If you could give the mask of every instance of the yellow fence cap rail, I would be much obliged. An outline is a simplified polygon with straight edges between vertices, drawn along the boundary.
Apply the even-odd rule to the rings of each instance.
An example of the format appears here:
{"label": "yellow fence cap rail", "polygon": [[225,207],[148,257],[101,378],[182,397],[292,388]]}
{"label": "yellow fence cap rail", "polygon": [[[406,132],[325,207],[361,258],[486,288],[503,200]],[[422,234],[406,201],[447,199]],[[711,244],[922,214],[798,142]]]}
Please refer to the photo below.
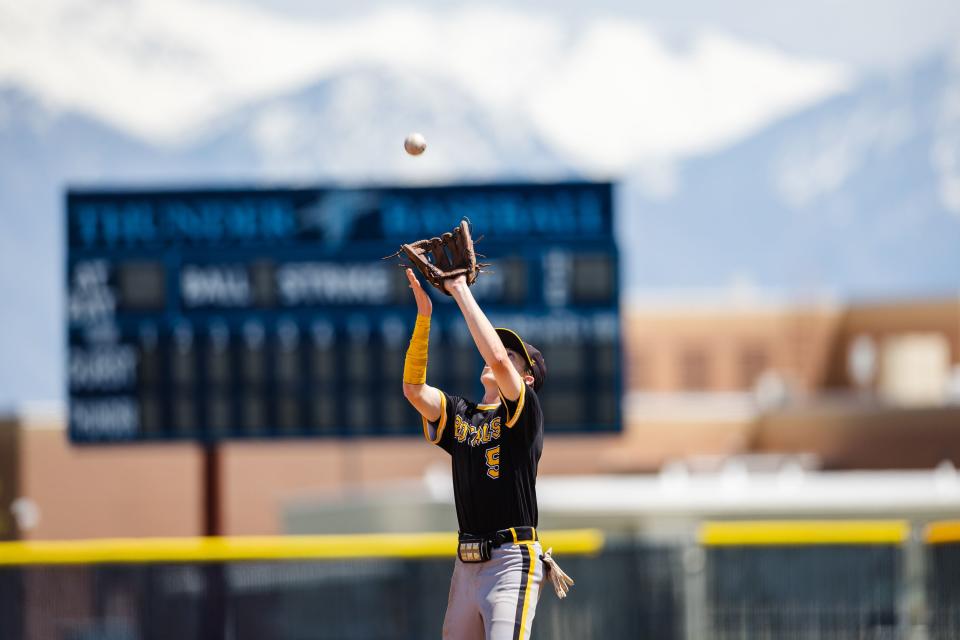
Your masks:
{"label": "yellow fence cap rail", "polygon": [[932,544],[940,544],[960,542],[960,521],[944,521],[927,524],[924,534],[924,538],[927,543]]}
{"label": "yellow fence cap rail", "polygon": [[[99,539],[95,540],[14,542],[0,543],[0,565],[184,562],[308,559],[413,558],[452,557],[456,554],[456,534],[444,533],[289,536],[186,538]],[[557,553],[578,554],[594,554],[602,548],[604,541],[603,534],[597,530],[556,530],[541,533],[542,544],[552,546]]]}
{"label": "yellow fence cap rail", "polygon": [[909,534],[909,523],[901,520],[863,521],[819,520],[815,521],[747,521],[707,522],[702,524],[699,537],[702,545],[711,546],[801,545],[872,544],[899,544],[905,541]]}
{"label": "yellow fence cap rail", "polygon": [[603,532],[597,529],[581,529],[577,530],[557,530],[537,531],[543,549],[552,548],[557,554],[586,555],[593,555],[599,553],[604,548],[605,538]]}

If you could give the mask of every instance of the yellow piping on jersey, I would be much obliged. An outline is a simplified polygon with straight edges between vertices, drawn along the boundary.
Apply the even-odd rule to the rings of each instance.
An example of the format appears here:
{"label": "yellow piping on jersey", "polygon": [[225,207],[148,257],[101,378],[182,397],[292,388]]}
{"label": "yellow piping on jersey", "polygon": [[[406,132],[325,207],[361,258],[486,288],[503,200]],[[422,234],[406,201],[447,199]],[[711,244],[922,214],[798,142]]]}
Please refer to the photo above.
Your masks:
{"label": "yellow piping on jersey", "polygon": [[521,382],[520,394],[517,400],[517,406],[514,414],[511,418],[507,403],[501,392],[500,396],[505,406],[508,419],[506,423],[506,428],[512,428],[517,421],[523,409],[525,397],[525,392],[526,384]]}
{"label": "yellow piping on jersey", "polygon": [[420,415],[423,425],[424,436],[427,441],[433,444],[437,444],[440,440],[444,429],[447,415],[446,408],[446,395],[442,392],[440,392],[441,400],[441,415],[438,422],[437,433],[436,439],[431,439],[429,433],[429,423],[425,416]]}
{"label": "yellow piping on jersey", "polygon": [[480,404],[476,405],[477,410],[486,411],[495,409],[502,405],[499,403],[494,403],[492,404]]}

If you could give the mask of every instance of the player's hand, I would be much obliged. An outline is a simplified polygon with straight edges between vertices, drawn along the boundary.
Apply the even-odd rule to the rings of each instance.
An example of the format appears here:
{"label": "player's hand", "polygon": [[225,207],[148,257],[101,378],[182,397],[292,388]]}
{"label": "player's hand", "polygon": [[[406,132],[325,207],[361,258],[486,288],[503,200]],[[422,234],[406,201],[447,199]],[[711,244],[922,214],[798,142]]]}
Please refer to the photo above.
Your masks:
{"label": "player's hand", "polygon": [[465,276],[462,275],[455,278],[451,278],[443,281],[443,286],[446,291],[452,295],[455,289],[461,286],[467,287],[467,285]]}
{"label": "player's hand", "polygon": [[429,317],[432,313],[432,302],[428,294],[424,291],[415,275],[411,269],[407,267],[406,272],[410,287],[413,291],[417,305],[418,315]]}

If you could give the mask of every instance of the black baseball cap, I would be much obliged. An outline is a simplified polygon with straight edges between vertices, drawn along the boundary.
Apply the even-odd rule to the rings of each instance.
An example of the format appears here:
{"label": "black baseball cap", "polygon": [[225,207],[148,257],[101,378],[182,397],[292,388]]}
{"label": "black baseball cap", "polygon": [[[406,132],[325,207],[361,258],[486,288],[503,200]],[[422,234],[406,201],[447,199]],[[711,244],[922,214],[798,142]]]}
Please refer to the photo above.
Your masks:
{"label": "black baseball cap", "polygon": [[531,345],[523,341],[517,333],[507,328],[496,328],[497,333],[505,347],[518,353],[525,357],[530,368],[534,379],[533,388],[535,391],[539,391],[543,384],[546,373],[546,369],[544,359],[540,351]]}

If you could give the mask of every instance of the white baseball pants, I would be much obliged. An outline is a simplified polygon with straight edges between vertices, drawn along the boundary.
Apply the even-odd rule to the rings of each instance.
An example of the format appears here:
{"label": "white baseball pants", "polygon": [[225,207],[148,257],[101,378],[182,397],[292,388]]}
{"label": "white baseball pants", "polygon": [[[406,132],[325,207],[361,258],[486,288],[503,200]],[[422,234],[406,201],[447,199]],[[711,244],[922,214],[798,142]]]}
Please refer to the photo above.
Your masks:
{"label": "white baseball pants", "polygon": [[452,640],[525,640],[529,639],[544,574],[544,567],[540,557],[542,551],[539,541],[516,544],[505,544],[493,550],[490,561],[478,563],[465,563],[457,558],[452,576],[442,638]]}

